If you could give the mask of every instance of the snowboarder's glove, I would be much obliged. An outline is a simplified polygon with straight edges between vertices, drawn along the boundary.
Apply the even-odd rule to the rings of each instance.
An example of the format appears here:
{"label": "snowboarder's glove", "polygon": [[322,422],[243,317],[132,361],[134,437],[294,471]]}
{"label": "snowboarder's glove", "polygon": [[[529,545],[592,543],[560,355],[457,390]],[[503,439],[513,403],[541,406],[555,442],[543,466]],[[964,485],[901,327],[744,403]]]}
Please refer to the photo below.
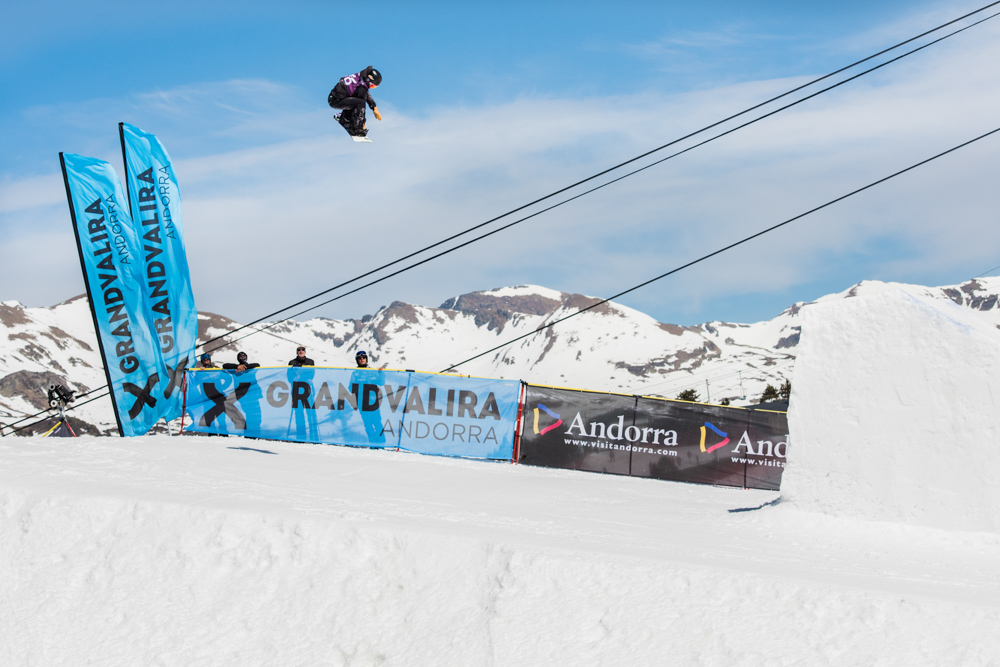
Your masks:
{"label": "snowboarder's glove", "polygon": [[373,113],[377,120],[381,121],[382,117],[380,113],[377,108],[376,106],[373,110]]}

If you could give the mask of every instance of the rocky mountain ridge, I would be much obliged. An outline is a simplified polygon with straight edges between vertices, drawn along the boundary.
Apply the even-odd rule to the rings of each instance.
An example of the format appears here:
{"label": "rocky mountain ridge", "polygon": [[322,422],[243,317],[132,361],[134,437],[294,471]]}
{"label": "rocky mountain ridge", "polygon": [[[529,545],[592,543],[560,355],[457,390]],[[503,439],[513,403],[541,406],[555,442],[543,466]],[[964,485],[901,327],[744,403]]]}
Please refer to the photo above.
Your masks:
{"label": "rocky mountain ridge", "polygon": [[[750,324],[712,322],[687,327],[661,322],[623,305],[537,286],[506,287],[452,297],[436,308],[395,302],[359,319],[337,320],[323,318],[258,325],[230,335],[240,324],[219,314],[199,314],[199,343],[223,336],[206,346],[217,362],[233,361],[239,349],[264,366],[286,365],[297,345],[304,345],[319,366],[351,367],[356,350],[367,350],[374,365],[437,372],[456,367],[450,372],[609,392],[674,397],[682,390],[695,389],[701,401],[717,403],[727,398],[735,405],[754,403],[768,383],[777,386],[791,378],[801,327],[801,311],[816,303],[894,289],[955,301],[1000,326],[1000,278],[987,278],[947,287],[927,287],[869,281],[810,303],[796,303],[771,320]],[[86,298],[79,296],[49,308],[26,308],[14,301],[0,302],[0,423],[7,424],[45,408],[42,388],[56,381],[82,392],[105,385],[105,378]],[[114,419],[106,397],[73,411],[72,422],[87,432],[112,432]],[[600,305],[551,328],[546,325],[596,304]],[[523,336],[517,341],[488,353],[481,353]]]}

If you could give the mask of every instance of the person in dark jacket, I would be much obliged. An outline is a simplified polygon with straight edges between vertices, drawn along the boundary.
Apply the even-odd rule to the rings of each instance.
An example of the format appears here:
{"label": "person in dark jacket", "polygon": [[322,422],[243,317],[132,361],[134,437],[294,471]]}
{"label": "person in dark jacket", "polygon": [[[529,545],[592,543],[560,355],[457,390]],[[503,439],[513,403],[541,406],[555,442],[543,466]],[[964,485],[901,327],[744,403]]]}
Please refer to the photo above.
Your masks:
{"label": "person in dark jacket", "polygon": [[288,366],[298,367],[307,366],[315,366],[314,361],[306,356],[306,348],[300,345],[297,349],[295,358],[288,362]]}
{"label": "person in dark jacket", "polygon": [[343,110],[339,117],[339,121],[348,131],[351,135],[363,137],[367,135],[367,131],[365,119],[365,107],[366,103],[371,108],[376,118],[381,121],[382,117],[370,92],[382,82],[382,76],[379,71],[370,65],[360,72],[342,77],[330,93],[327,99],[330,107]]}
{"label": "person in dark jacket", "polygon": [[[249,383],[235,379],[234,383],[238,389],[240,384],[246,384],[245,392],[241,397],[236,399],[245,414],[245,428],[242,437],[254,438],[259,436],[262,419],[262,414],[260,404],[262,397],[261,389],[254,378],[249,378]],[[261,367],[259,363],[249,363],[247,353],[240,351],[237,355],[237,364],[224,363],[222,368],[226,370],[235,370],[240,372]]]}
{"label": "person in dark jacket", "polygon": [[237,354],[237,364],[229,363],[223,363],[222,369],[231,370],[243,371],[260,367],[260,363],[248,363],[248,355],[242,351]]}

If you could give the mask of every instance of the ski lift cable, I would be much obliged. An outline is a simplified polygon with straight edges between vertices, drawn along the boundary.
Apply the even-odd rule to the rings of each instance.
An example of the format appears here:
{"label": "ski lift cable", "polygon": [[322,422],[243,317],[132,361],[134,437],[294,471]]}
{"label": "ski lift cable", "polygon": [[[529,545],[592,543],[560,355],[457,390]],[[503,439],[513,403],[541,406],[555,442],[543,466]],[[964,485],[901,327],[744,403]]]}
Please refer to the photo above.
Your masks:
{"label": "ski lift cable", "polygon": [[[897,49],[903,46],[984,11],[999,4],[1000,0],[997,0],[980,8],[896,44],[876,53],[806,83],[702,128],[602,171],[507,212],[397,259],[335,286],[292,304],[237,328],[232,331],[199,344],[196,349],[203,348],[209,344],[223,339],[228,336],[257,324],[297,306],[301,305],[341,287],[343,287],[418,255],[515,213],[593,180],[673,145],[730,121],[808,87]],[[883,64],[888,64],[924,48],[997,16],[994,14],[953,32]],[[252,333],[226,343],[232,344],[250,335],[264,331],[277,324],[320,307],[359,290],[355,290],[322,303],[312,308],[300,312],[285,319],[257,330],[253,330]],[[516,222],[522,222],[554,208],[553,206],[521,219]],[[11,423],[9,427],[45,413],[47,410]],[[466,243],[434,256],[425,261],[430,260],[469,244]],[[103,385],[78,396],[83,397],[107,387]],[[618,178],[597,188],[588,191],[582,194],[587,194],[622,179]],[[365,284],[361,289],[377,284],[381,279]],[[583,195],[579,195],[556,204],[557,206],[577,198]],[[485,234],[473,240],[478,241],[492,234]],[[417,266],[425,262],[421,262],[408,267],[404,271]],[[384,278],[388,278],[403,272],[398,271]],[[495,231],[500,231],[512,225],[507,225]],[[627,175],[632,175],[643,169],[639,169]],[[652,164],[658,164],[665,160],[661,160]],[[722,137],[727,132],[714,138]],[[759,120],[768,116],[762,116]]]}
{"label": "ski lift cable", "polygon": [[[638,173],[751,125],[847,83],[919,51],[982,22],[998,16],[1000,12],[978,21],[830,86],[688,147],[554,204],[435,254],[284,318],[271,323],[226,343],[231,345],[256,333],[264,332],[271,327],[276,326],[420,266],[568,203],[611,185]],[[341,284],[343,286],[411,257],[482,226],[478,225],[448,239],[428,247]],[[200,344],[202,348],[261,321],[261,319]],[[314,296],[292,305],[300,305],[320,295]],[[319,294],[329,293],[335,287]]]}
{"label": "ski lift cable", "polygon": [[[705,375],[731,368],[736,368],[739,370],[728,373],[724,376],[712,376],[708,379],[715,377],[727,377],[731,375],[736,375],[737,371],[754,372],[763,370],[763,368],[752,367],[740,364],[734,360],[727,360],[721,367],[709,368],[695,372],[691,372],[678,380],[682,380],[687,381],[688,379],[699,378],[699,382],[703,380]],[[780,368],[795,362],[795,357],[787,354],[782,354],[780,359],[766,368]],[[640,385],[636,389],[644,389],[658,386],[675,381],[668,378],[651,383]],[[684,371],[679,369],[668,372],[666,376],[673,375],[678,375]]]}
{"label": "ski lift cable", "polygon": [[[710,375],[714,372],[723,371],[727,368],[732,368],[738,365],[734,362],[728,362],[724,368],[709,369],[699,373],[693,373],[682,378],[668,379],[649,384],[641,385],[629,393],[638,393],[645,390],[666,385],[675,385],[670,391],[676,391],[698,386],[705,380],[712,382],[737,376],[741,372],[748,373],[752,370],[756,372],[761,372],[765,369],[750,369],[745,366],[740,366],[738,371],[726,372],[720,375]],[[770,370],[783,369],[795,362],[795,357],[785,359],[766,368]],[[747,376],[746,380],[760,379]],[[678,382],[686,383],[678,386]],[[674,374],[681,371],[673,371]]]}
{"label": "ski lift cable", "polygon": [[303,345],[303,343],[276,334],[267,330],[272,326],[289,320],[287,319],[275,323],[274,325],[269,325],[268,327],[256,328],[250,325],[242,326],[234,331],[249,328],[252,332],[231,342],[226,342],[224,338],[234,332],[228,333],[205,342],[196,348],[205,348],[209,343],[222,341],[223,344],[212,348],[212,350],[205,350],[205,352],[212,353],[223,349],[254,333],[265,333],[270,336],[298,345]]}
{"label": "ski lift cable", "polygon": [[971,279],[974,280],[982,277],[986,277],[989,274],[999,269],[1000,269],[1000,265],[998,265],[981,273],[973,278]]}
{"label": "ski lift cable", "polygon": [[[738,373],[732,373],[726,375],[706,378],[684,385],[676,386],[665,392],[661,391],[660,394],[678,392],[701,387],[706,382],[713,383],[717,383],[723,379],[736,377]],[[775,381],[777,378],[760,375],[756,375],[752,376],[748,375],[742,379],[745,382],[766,382]],[[722,386],[721,391],[739,387],[741,383],[737,382]],[[640,392],[631,392],[635,394]],[[774,367],[775,371],[778,368]]]}
{"label": "ski lift cable", "polygon": [[[735,372],[723,375],[707,377],[702,379],[685,384],[675,385],[667,389],[658,389],[655,394],[673,393],[700,387],[704,382],[717,383],[726,380],[731,382],[731,378],[737,377],[739,373]],[[763,381],[774,380],[775,378],[762,375],[755,375],[751,376],[748,371],[746,376],[742,378],[744,382]],[[653,387],[658,387],[659,385],[644,386],[630,392],[634,394],[645,394]],[[727,389],[740,386],[740,381],[731,384],[727,384],[723,389]],[[771,370],[786,369],[787,365],[782,366],[776,366]]]}
{"label": "ski lift cable", "polygon": [[[207,341],[198,346],[202,348],[211,343],[301,305],[428,251],[577,187],[714,128],[834,76],[979,13],[999,4],[997,0],[974,11],[947,22],[871,55],[771,98],[674,140],[622,162],[530,202],[438,241],[318,293],[263,316],[226,334]],[[924,48],[961,32],[995,16],[995,14],[926,44]],[[921,49],[916,49],[900,57],[911,54]],[[898,57],[882,65],[896,61]]]}
{"label": "ski lift cable", "polygon": [[874,187],[968,146],[999,132],[999,127],[935,155],[827,202],[821,205],[737,241],[616,294],[540,327],[534,331],[522,335],[468,358],[441,371],[443,373],[451,371],[458,367],[530,336],[534,335],[611,301],[725,252],[778,229],[807,216]]}
{"label": "ski lift cable", "polygon": [[[727,363],[725,368],[719,369],[710,369],[698,374],[693,374],[683,377],[678,377],[640,385],[629,390],[629,393],[640,394],[655,388],[667,387],[661,391],[671,392],[699,386],[705,381],[716,382],[736,376],[743,371],[743,366],[737,371],[728,372],[727,369],[736,365]],[[777,364],[771,368],[783,368],[787,363]],[[712,375],[713,372],[717,373],[724,370],[722,374]],[[673,371],[674,375],[681,371]]]}

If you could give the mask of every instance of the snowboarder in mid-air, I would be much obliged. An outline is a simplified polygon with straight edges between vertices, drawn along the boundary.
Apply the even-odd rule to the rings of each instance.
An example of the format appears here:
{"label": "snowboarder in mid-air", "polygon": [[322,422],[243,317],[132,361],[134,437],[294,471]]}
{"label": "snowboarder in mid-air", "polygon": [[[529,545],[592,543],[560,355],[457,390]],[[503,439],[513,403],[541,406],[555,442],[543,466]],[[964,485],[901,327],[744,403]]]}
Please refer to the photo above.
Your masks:
{"label": "snowboarder in mid-air", "polygon": [[370,65],[360,72],[342,77],[330,93],[328,99],[330,107],[343,110],[341,114],[335,116],[341,124],[356,141],[366,140],[367,132],[365,114],[365,105],[370,106],[376,118],[381,121],[382,117],[370,92],[380,84],[382,80],[381,73]]}

